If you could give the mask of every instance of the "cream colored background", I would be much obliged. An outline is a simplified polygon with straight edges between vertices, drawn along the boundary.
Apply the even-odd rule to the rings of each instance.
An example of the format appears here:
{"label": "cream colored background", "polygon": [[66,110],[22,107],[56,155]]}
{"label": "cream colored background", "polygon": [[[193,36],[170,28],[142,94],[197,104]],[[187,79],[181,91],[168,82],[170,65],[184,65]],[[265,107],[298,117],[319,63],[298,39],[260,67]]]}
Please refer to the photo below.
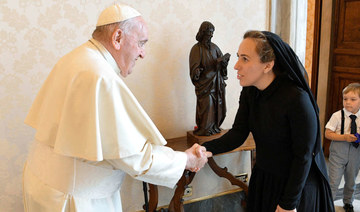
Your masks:
{"label": "cream colored background", "polygon": [[[124,80],[166,138],[172,138],[182,136],[195,125],[195,99],[194,88],[189,78],[188,59],[190,48],[196,43],[195,36],[202,21],[209,19],[216,27],[213,40],[224,53],[228,52],[232,55],[228,68],[229,78],[227,82],[227,117],[222,127],[230,129],[238,104],[239,93],[241,89],[233,69],[238,45],[244,32],[249,29],[267,30],[268,16],[268,0],[203,0],[199,1],[181,0],[170,1],[162,0],[145,1],[141,0],[135,0],[126,2],[140,11],[148,22],[150,40],[146,47],[147,55],[144,60],[138,60],[134,73]],[[23,212],[21,180],[22,168],[27,155],[28,147],[34,135],[34,130],[22,123],[41,85],[59,58],[71,50],[89,39],[100,11],[115,1],[108,0],[0,0],[0,113],[0,211]],[[195,179],[193,183],[199,185],[192,198],[203,196],[232,188],[227,182],[218,180],[206,167],[200,175],[206,176],[209,180],[201,183]],[[127,185],[123,189],[126,195],[124,206],[126,212],[141,209],[142,197],[141,183],[126,178]],[[231,155],[235,172],[249,171],[247,153]],[[172,191],[170,189],[160,188],[161,192],[159,205],[167,204]],[[219,164],[223,159],[219,157]],[[136,202],[139,198],[141,202]]]}

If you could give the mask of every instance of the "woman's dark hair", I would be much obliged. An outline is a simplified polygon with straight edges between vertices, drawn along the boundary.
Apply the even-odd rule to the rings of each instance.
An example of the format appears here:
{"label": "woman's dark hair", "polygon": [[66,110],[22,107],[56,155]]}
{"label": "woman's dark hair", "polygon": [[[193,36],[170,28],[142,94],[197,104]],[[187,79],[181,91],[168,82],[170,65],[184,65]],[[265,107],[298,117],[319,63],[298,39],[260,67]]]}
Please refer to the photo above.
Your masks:
{"label": "woman's dark hair", "polygon": [[[265,34],[260,31],[255,30],[251,30],[249,31],[248,31],[244,34],[243,39],[249,38],[254,40],[256,43],[256,51],[258,54],[262,63],[273,61],[277,60],[276,59],[274,51],[267,39],[265,35]],[[275,64],[273,70],[276,75],[279,75],[280,73],[279,69],[278,71]]]}

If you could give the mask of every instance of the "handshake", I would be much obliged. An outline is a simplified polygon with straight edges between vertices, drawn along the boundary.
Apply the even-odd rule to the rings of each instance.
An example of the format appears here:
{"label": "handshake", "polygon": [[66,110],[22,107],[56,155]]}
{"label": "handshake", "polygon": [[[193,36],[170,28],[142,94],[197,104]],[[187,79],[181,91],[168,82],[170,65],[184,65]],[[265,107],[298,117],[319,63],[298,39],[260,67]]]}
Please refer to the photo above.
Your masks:
{"label": "handshake", "polygon": [[205,164],[208,160],[208,157],[212,157],[212,153],[207,151],[206,152],[206,148],[198,144],[194,144],[191,148],[187,149],[185,152],[187,155],[187,161],[185,169],[189,170],[192,172],[196,172],[200,170]]}

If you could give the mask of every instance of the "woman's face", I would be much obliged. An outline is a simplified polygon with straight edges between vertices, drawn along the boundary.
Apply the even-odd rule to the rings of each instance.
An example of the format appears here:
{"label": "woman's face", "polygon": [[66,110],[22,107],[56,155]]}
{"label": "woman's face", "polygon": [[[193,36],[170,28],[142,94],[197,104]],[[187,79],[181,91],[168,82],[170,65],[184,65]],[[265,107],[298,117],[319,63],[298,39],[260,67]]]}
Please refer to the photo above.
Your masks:
{"label": "woman's face", "polygon": [[241,43],[237,52],[238,60],[233,68],[237,71],[237,79],[240,80],[240,86],[254,86],[261,90],[265,89],[268,85],[265,77],[267,70],[268,63],[261,63],[260,58],[256,50],[256,42],[250,38],[245,38]]}

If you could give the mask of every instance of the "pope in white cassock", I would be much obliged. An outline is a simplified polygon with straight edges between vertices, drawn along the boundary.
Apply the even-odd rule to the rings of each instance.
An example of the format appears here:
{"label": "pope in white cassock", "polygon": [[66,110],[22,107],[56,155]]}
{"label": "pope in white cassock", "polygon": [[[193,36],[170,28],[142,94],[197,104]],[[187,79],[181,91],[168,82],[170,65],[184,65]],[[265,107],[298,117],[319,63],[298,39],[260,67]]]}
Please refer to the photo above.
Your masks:
{"label": "pope in white cassock", "polygon": [[195,145],[184,152],[178,152],[164,146],[166,141],[119,76],[126,77],[131,71],[138,57],[143,58],[145,54],[144,46],[148,39],[146,24],[139,12],[129,6],[121,4],[115,4],[104,10],[100,15],[92,39],[72,51],[60,59],[49,75],[37,96],[24,123],[36,129],[36,135],[24,168],[23,186],[25,211],[37,212],[46,211],[52,212],[65,211],[90,212],[95,211],[102,212],[121,211],[120,187],[126,173],[139,180],[172,188],[182,175],[184,169],[196,171],[203,167],[211,153],[206,152],[205,148]]}

